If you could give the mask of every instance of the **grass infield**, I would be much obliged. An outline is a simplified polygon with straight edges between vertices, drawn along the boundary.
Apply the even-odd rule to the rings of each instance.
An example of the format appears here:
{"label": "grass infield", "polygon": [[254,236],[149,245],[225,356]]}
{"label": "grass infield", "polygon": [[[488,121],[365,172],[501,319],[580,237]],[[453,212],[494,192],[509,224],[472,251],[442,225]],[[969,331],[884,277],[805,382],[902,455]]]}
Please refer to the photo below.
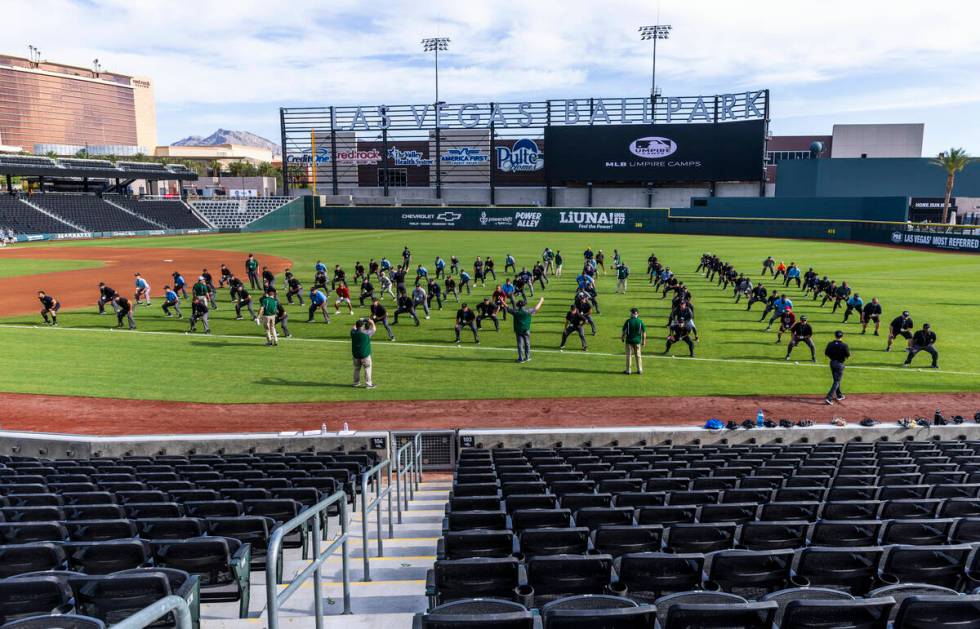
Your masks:
{"label": "grass infield", "polygon": [[[265,347],[260,329],[251,321],[235,321],[226,290],[220,291],[218,311],[212,313],[212,336],[186,335],[187,322],[164,317],[158,306],[162,281],[154,281],[155,307],[137,311],[138,332],[108,332],[115,318],[96,314],[95,309],[61,312],[59,329],[41,327],[39,315],[0,319],[0,387],[1,391],[220,403],[593,396],[760,395],[823,394],[830,382],[822,350],[835,329],[844,329],[853,354],[845,380],[845,392],[980,392],[980,300],[976,292],[980,257],[816,241],[668,235],[562,234],[337,230],[61,243],[34,246],[40,262],[16,260],[28,273],[52,270],[43,253],[48,247],[182,247],[229,251],[227,263],[240,274],[246,252],[286,257],[308,289],[316,260],[342,265],[352,278],[354,262],[385,256],[397,263],[404,244],[434,274],[434,256],[456,254],[468,269],[476,255],[493,256],[501,283],[506,253],[514,254],[519,266],[534,263],[546,245],[563,252],[566,273],[548,284],[543,311],[534,317],[532,340],[536,352],[531,363],[517,366],[510,320],[502,322],[499,334],[486,321],[477,347],[465,330],[461,348],[454,345],[453,320],[457,305],[451,301],[416,328],[409,319],[394,326],[398,341],[390,344],[382,331],[374,342],[376,390],[351,389],[349,331],[355,318],[344,313],[325,323],[306,324],[307,307],[288,306],[294,339],[285,339],[277,350]],[[777,346],[774,332],[763,332],[760,303],[751,311],[693,271],[703,251],[715,252],[757,279],[766,254],[850,283],[866,300],[878,296],[884,308],[882,336],[861,335],[858,320],[842,325],[842,311],[832,315],[791,287],[797,314],[807,314],[814,328],[819,365],[810,365],[807,347],[797,346],[791,363],[784,362],[786,337]],[[605,251],[608,268],[617,247],[632,271],[628,295],[616,295],[611,267],[599,280],[598,336],[588,336],[589,353],[581,352],[576,336],[570,338],[564,354],[556,351],[585,246]],[[683,343],[672,348],[678,359],[660,359],[669,304],[647,286],[644,274],[648,254],[654,252],[686,282],[693,294],[701,340],[696,348],[698,360],[690,361]],[[917,325],[929,321],[937,334],[942,370],[902,369],[903,345],[884,353],[887,323],[903,309],[910,310]],[[644,375],[626,377],[620,328],[632,306],[638,307],[650,333]],[[473,306],[492,291],[491,284],[462,299]],[[917,356],[915,366],[928,367],[928,355]],[[12,261],[0,260],[0,277]]]}

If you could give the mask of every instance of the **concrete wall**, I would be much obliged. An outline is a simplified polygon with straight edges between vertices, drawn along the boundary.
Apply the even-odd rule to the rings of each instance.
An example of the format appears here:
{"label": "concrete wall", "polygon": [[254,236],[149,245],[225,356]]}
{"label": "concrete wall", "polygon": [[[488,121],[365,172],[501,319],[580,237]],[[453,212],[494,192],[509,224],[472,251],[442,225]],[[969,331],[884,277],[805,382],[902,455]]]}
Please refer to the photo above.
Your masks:
{"label": "concrete wall", "polygon": [[922,156],[924,124],[915,122],[914,124],[836,124],[833,128],[833,139],[831,149],[831,158],[897,158],[906,157],[917,158]]}

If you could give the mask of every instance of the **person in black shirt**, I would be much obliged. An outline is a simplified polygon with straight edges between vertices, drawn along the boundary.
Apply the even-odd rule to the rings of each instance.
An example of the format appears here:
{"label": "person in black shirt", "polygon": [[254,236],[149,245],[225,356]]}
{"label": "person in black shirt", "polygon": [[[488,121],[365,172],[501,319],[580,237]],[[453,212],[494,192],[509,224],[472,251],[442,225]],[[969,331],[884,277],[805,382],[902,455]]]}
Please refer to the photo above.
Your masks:
{"label": "person in black shirt", "polygon": [[370,307],[371,317],[376,325],[381,325],[386,331],[390,341],[395,341],[395,336],[388,322],[387,310],[377,297],[372,299],[372,303]]}
{"label": "person in black shirt", "polygon": [[911,344],[912,334],[910,331],[914,326],[913,320],[911,319],[909,311],[904,311],[901,315],[892,320],[889,327],[889,335],[886,348],[886,352],[891,350],[894,339],[901,336],[908,340],[907,352],[911,349]]}
{"label": "person in black shirt", "polygon": [[113,301],[117,294],[115,290],[107,286],[103,283],[99,283],[99,290],[100,294],[98,302],[99,314],[105,314],[105,305],[110,304],[115,311],[116,306],[114,301]]}
{"label": "person in black shirt", "polygon": [[292,336],[288,328],[288,315],[281,301],[277,300],[278,304],[277,308],[277,312],[275,320],[275,324],[281,324],[283,332],[283,337],[288,338]]}
{"label": "person in black shirt", "polygon": [[240,279],[233,275],[231,275],[228,280],[229,292],[230,298],[232,302],[237,302],[238,298],[238,293],[244,286],[243,282]]}
{"label": "person in black shirt", "polygon": [[327,276],[325,272],[319,270],[315,272],[314,281],[314,288],[324,289],[325,292],[327,281]]}
{"label": "person in black shirt", "polygon": [[669,327],[669,333],[666,340],[666,346],[663,353],[667,354],[674,343],[683,341],[689,348],[690,357],[694,357],[694,345],[690,337],[690,330],[684,321],[674,320]]}
{"label": "person in black shirt", "polygon": [[407,269],[410,266],[411,262],[412,255],[407,245],[403,249],[402,255],[403,263],[403,267]]}
{"label": "person in black shirt", "polygon": [[356,283],[360,280],[367,278],[364,265],[357,260],[355,263],[355,272],[353,282]]}
{"label": "person in black shirt", "polygon": [[[399,296],[406,294],[406,288],[405,284],[407,272],[403,267],[399,266],[393,274],[392,279],[396,287],[396,291]],[[396,322],[397,320],[397,313],[396,315]]]}
{"label": "person in black shirt", "polygon": [[38,291],[38,298],[42,306],[40,313],[45,323],[56,326],[57,324],[57,313],[60,309],[60,303],[54,298],[48,295],[46,295],[44,291]]}
{"label": "person in black shirt", "polygon": [[452,295],[459,304],[459,293],[458,293],[456,281],[452,275],[450,275],[444,279],[445,295],[447,302],[450,295]]}
{"label": "person in black shirt", "polygon": [[769,291],[760,283],[753,288],[747,304],[746,311],[750,310],[753,304],[757,302],[765,302]]}
{"label": "person in black shirt", "polygon": [[804,315],[790,328],[791,338],[788,344],[786,357],[785,360],[789,361],[791,357],[792,352],[796,345],[802,343],[809,347],[811,354],[811,362],[815,362],[815,348],[812,341],[813,331],[812,327],[808,322],[807,317]]}
{"label": "person in black shirt", "polygon": [[587,343],[583,329],[586,321],[584,317],[573,304],[565,317],[565,326],[562,335],[559,351],[563,351],[568,338],[572,333],[577,333],[580,339],[582,346],[582,351],[587,351]]}
{"label": "person in black shirt", "polygon": [[459,261],[458,256],[452,255],[450,261],[450,269],[449,273],[455,275],[459,273]]}
{"label": "person in black shirt", "polygon": [[335,290],[338,283],[346,283],[346,274],[340,265],[335,265],[333,273],[333,277],[331,281],[331,291]]}
{"label": "person in black shirt", "polygon": [[211,309],[217,310],[218,309],[216,301],[216,289],[214,284],[212,274],[205,267],[202,271],[201,276],[208,290],[208,297]]}
{"label": "person in black shirt", "polygon": [[492,257],[488,256],[485,262],[485,277],[488,278],[492,276],[494,281],[497,281],[497,277],[494,268],[495,264]]}
{"label": "person in black shirt", "polygon": [[936,334],[932,331],[929,323],[925,323],[920,330],[913,335],[909,352],[903,366],[909,366],[912,360],[920,351],[924,351],[932,356],[932,361],[931,368],[938,368],[938,353],[934,346],[937,339]]}
{"label": "person in black shirt", "polygon": [[361,283],[360,288],[359,304],[363,306],[366,299],[374,300],[374,286],[366,275]]}
{"label": "person in black shirt", "polygon": [[247,309],[252,319],[256,321],[257,317],[252,305],[252,299],[247,289],[243,285],[237,289],[237,300],[235,304],[236,316],[236,320],[242,320],[243,318],[241,312],[243,307]]}
{"label": "person in black shirt", "polygon": [[403,291],[399,295],[397,302],[397,306],[393,323],[397,325],[399,314],[407,314],[414,320],[416,327],[421,325],[415,310],[415,306],[413,298]]}
{"label": "person in black shirt", "polygon": [[469,328],[473,334],[475,343],[479,344],[479,340],[478,331],[476,325],[476,315],[474,311],[468,307],[467,303],[463,303],[461,307],[456,313],[455,326],[455,340],[456,344],[461,344],[460,334],[463,327]]}
{"label": "person in black shirt", "polygon": [[775,261],[772,256],[768,256],[763,262],[763,266],[761,274],[764,276],[767,271],[771,276],[775,276],[774,265],[775,267]]}
{"label": "person in black shirt", "polygon": [[495,327],[495,331],[499,331],[499,321],[496,313],[500,304],[492,302],[490,298],[484,298],[482,302],[477,305],[477,309],[479,313],[476,318],[476,324],[477,328],[481,328],[483,319],[490,319],[493,323]]}
{"label": "person in black shirt", "polygon": [[132,313],[132,304],[128,299],[121,295],[116,297],[115,301],[117,321],[117,328],[121,328],[123,324],[122,322],[124,318],[128,321],[129,330],[136,330],[136,325]]}
{"label": "person in black shirt", "polygon": [[189,320],[190,328],[188,333],[195,332],[197,322],[201,321],[203,325],[205,334],[210,334],[209,319],[209,308],[203,297],[195,297],[192,303],[192,312]]}
{"label": "person in black shirt", "polygon": [[839,330],[835,332],[835,340],[830,342],[825,349],[825,354],[830,360],[830,367],[833,380],[831,387],[825,399],[826,404],[831,405],[836,401],[843,401],[845,396],[841,388],[841,384],[844,371],[844,363],[850,356],[849,346],[842,340],[844,335],[843,331]]}
{"label": "person in black shirt", "polygon": [[480,256],[477,257],[473,265],[474,272],[473,279],[474,287],[478,281],[482,287],[485,285],[484,264]]}
{"label": "person in black shirt", "polygon": [[290,275],[286,281],[287,285],[287,293],[286,298],[288,303],[292,305],[294,296],[298,298],[299,305],[303,305],[302,285],[299,280],[295,275]]}
{"label": "person in black shirt", "polygon": [[442,299],[441,288],[437,280],[433,278],[428,281],[427,290],[427,304],[431,310],[433,300],[435,300],[439,310],[443,308]]}
{"label": "person in black shirt", "polygon": [[220,268],[219,288],[223,287],[228,283],[232,276],[230,269],[223,263]]}
{"label": "person in black shirt", "polygon": [[593,302],[593,296],[587,292],[580,292],[576,301],[576,306],[580,315],[588,325],[589,323],[593,337],[597,335],[597,330],[595,322],[592,316]]}
{"label": "person in black shirt", "polygon": [[861,334],[865,334],[870,321],[874,321],[874,335],[879,336],[880,320],[882,309],[877,297],[874,297],[869,303],[865,304],[862,314],[862,330]]}
{"label": "person in black shirt", "polygon": [[262,273],[263,285],[263,290],[267,291],[275,288],[275,277],[271,270],[267,267],[263,267]]}
{"label": "person in black shirt", "polygon": [[769,314],[775,309],[774,303],[779,297],[778,291],[774,290],[766,299],[766,305],[759,321],[760,322],[764,321]]}

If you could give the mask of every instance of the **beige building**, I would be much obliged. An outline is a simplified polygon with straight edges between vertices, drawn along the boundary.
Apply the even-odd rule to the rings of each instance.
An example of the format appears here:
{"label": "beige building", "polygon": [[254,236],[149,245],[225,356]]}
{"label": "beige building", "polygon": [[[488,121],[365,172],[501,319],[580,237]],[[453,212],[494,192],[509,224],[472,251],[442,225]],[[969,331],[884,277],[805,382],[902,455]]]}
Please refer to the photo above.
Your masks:
{"label": "beige building", "polygon": [[93,154],[131,155],[151,152],[157,141],[156,118],[152,83],[148,80],[103,70],[4,55],[0,55],[0,131],[5,143],[27,151],[41,154],[52,151],[61,155],[69,155],[83,149]]}
{"label": "beige building", "polygon": [[924,129],[924,123],[911,123],[909,124],[834,124],[832,133],[831,158],[918,158],[922,156]]}
{"label": "beige building", "polygon": [[266,148],[233,144],[221,144],[219,145],[185,146],[156,146],[154,153],[155,157],[166,157],[170,158],[203,161],[217,160],[224,165],[235,162],[244,161],[257,165],[263,163],[271,163],[274,157],[272,151]]}

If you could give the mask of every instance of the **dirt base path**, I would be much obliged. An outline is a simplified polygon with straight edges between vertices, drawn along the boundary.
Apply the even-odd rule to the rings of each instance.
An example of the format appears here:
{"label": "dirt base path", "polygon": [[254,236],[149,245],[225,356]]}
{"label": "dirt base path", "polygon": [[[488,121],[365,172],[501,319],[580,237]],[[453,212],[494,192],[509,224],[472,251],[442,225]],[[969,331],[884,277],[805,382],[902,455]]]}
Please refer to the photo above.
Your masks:
{"label": "dirt base path", "polygon": [[837,414],[854,423],[868,415],[884,422],[919,414],[930,418],[938,407],[948,416],[961,413],[969,422],[980,407],[979,393],[949,394],[866,394],[849,396],[844,403],[830,407],[818,396],[776,396],[661,398],[566,398],[562,399],[299,403],[291,404],[210,404],[17,394],[0,394],[0,426],[4,429],[101,435],[214,433],[219,432],[264,432],[318,429],[325,420],[330,430],[337,430],[345,420],[353,430],[386,430],[632,426],[701,425],[711,417],[742,420],[753,417],[760,408],[771,418],[809,418],[824,424]]}
{"label": "dirt base path", "polygon": [[[6,259],[45,259],[96,260],[104,262],[105,267],[22,276],[0,279],[0,310],[5,316],[31,314],[40,311],[35,292],[42,289],[60,301],[63,309],[94,307],[98,298],[98,282],[104,282],[122,295],[131,298],[134,292],[134,272],[140,272],[150,285],[152,299],[161,299],[164,285],[172,283],[172,273],[177,270],[183,274],[189,291],[203,268],[207,268],[218,282],[220,265],[224,263],[247,283],[244,273],[245,254],[239,252],[189,249],[99,247],[66,247],[62,248],[16,248],[0,249],[0,264]],[[277,275],[290,264],[288,259],[256,253],[260,265],[267,266]]]}

